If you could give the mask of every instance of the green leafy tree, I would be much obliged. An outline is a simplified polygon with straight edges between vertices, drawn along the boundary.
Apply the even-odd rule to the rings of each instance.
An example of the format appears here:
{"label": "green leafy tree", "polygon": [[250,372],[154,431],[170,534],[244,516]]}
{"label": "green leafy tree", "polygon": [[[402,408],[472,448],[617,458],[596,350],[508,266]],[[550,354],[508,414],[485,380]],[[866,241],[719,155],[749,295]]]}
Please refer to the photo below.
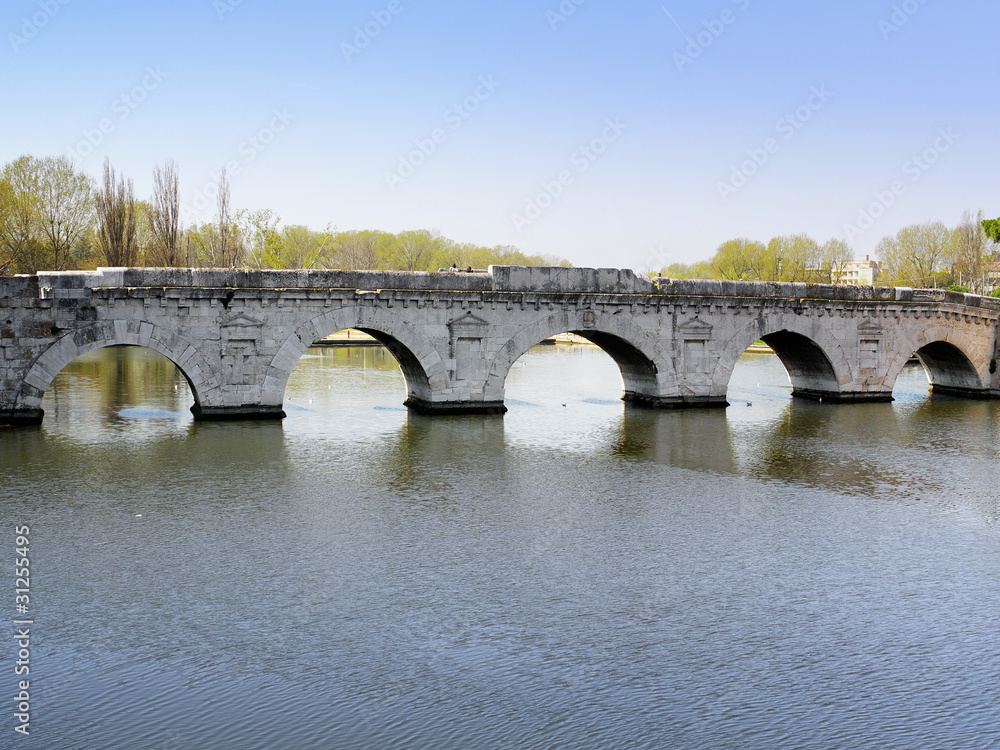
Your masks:
{"label": "green leafy tree", "polygon": [[12,252],[5,239],[8,232],[8,226],[12,224],[14,217],[14,192],[9,181],[0,174],[0,276],[4,275],[15,266],[17,256]]}
{"label": "green leafy tree", "polygon": [[981,224],[985,233],[993,242],[1000,243],[1000,218],[995,219],[982,220]]}
{"label": "green leafy tree", "polygon": [[19,272],[31,273],[45,268],[40,222],[42,196],[39,178],[40,166],[39,159],[25,155],[5,165],[0,176],[0,198],[4,203],[0,216],[0,240],[4,253],[4,268]]}
{"label": "green leafy tree", "polygon": [[248,266],[260,269],[281,268],[281,237],[278,227],[280,223],[280,216],[270,208],[251,211],[243,210],[238,212],[237,221],[246,244],[246,261]]}
{"label": "green leafy tree", "polygon": [[[903,228],[893,237],[885,237],[877,244],[876,253],[880,259],[882,272],[888,282],[897,285],[919,287],[940,286],[943,279],[937,275],[943,267],[949,267],[951,263],[951,238],[949,230],[940,222],[929,222],[924,224],[914,224]],[[946,285],[952,283],[949,276]]]}
{"label": "green leafy tree", "polygon": [[94,223],[94,190],[92,178],[77,171],[68,156],[56,157],[46,157],[38,161],[37,176],[40,196],[38,217],[40,230],[47,253],[46,259],[51,270],[66,270],[71,264],[73,251]]}
{"label": "green leafy tree", "polygon": [[759,280],[776,276],[777,268],[777,258],[768,252],[768,247],[761,243],[744,238],[738,238],[722,243],[711,260],[713,270],[718,278],[732,280]]}
{"label": "green leafy tree", "polygon": [[661,269],[659,273],[665,278],[682,279],[711,279],[716,278],[711,261],[699,261],[691,264],[686,264],[678,262],[673,263]]}
{"label": "green leafy tree", "polygon": [[763,278],[769,280],[779,280],[789,282],[820,281],[822,274],[822,258],[820,246],[814,239],[803,233],[784,237],[775,237],[768,244],[768,259],[773,265],[773,271]]}
{"label": "green leafy tree", "polygon": [[217,233],[219,229],[215,223],[206,222],[193,224],[185,230],[184,237],[189,265],[211,267],[216,265],[214,261],[213,248],[218,245]]}
{"label": "green leafy tree", "polygon": [[322,268],[328,265],[334,245],[333,233],[328,230],[320,232],[314,231],[303,225],[291,225],[283,228],[277,245],[282,250],[276,267],[285,268]]}
{"label": "green leafy tree", "polygon": [[391,243],[392,265],[403,270],[412,271],[429,270],[432,259],[440,257],[444,243],[441,237],[426,230],[404,231],[395,236]]}
{"label": "green leafy tree", "polygon": [[246,211],[233,208],[227,172],[222,173],[217,193],[217,213],[213,221],[181,228],[177,167],[171,160],[154,169],[151,201],[136,200],[130,182],[117,178],[107,162],[100,191],[86,174],[77,172],[68,157],[36,158],[26,154],[0,170],[0,273],[144,263],[166,267],[185,265],[221,267],[387,269],[431,271],[456,263],[461,267],[484,268],[492,264],[570,266],[564,258],[527,254],[510,245],[486,246],[455,242],[432,230],[412,230],[395,234],[374,230],[334,231],[329,225],[320,232],[301,225],[280,226],[280,217],[271,210]]}

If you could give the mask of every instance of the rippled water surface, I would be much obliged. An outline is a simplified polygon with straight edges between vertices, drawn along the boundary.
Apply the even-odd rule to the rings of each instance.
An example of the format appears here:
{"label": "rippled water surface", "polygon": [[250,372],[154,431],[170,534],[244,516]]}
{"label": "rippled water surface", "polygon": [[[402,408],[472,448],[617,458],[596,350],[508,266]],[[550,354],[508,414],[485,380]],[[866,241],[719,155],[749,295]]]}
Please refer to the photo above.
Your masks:
{"label": "rippled water surface", "polygon": [[13,734],[11,647],[6,648],[0,747],[67,749],[292,748],[1000,748],[1000,435],[1000,403],[931,398],[921,369],[905,371],[892,404],[829,405],[792,401],[785,372],[775,357],[746,357],[734,373],[728,410],[649,412],[623,406],[620,379],[611,358],[590,346],[533,349],[511,371],[506,417],[427,418],[406,413],[404,382],[393,360],[380,348],[310,350],[292,377],[282,423],[194,424],[186,384],[170,363],[138,348],[100,350],[68,366],[47,393],[42,428],[0,432],[0,475],[7,556],[13,555],[13,524],[30,524],[32,560],[32,724],[28,740]]}

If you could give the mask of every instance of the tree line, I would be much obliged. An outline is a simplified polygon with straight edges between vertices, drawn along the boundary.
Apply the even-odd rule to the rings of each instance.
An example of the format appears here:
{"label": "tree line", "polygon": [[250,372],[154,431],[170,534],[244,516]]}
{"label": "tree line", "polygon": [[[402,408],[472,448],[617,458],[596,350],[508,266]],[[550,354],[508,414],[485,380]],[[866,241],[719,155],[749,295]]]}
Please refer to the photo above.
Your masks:
{"label": "tree line", "polygon": [[566,259],[526,254],[510,244],[491,247],[459,243],[425,229],[395,233],[373,230],[338,231],[330,226],[318,231],[302,225],[283,225],[280,216],[270,209],[250,210],[233,208],[228,177],[223,171],[216,194],[216,214],[213,221],[182,226],[178,166],[169,160],[153,169],[153,194],[147,199],[136,198],[133,181],[122,176],[106,159],[100,182],[76,169],[71,158],[22,156],[4,165],[0,173],[0,275],[51,270],[82,270],[105,266],[206,267],[271,269],[275,268],[430,271],[453,266],[483,268],[489,265],[570,265]]}
{"label": "tree line", "polygon": [[[120,175],[106,159],[100,182],[77,170],[69,157],[37,157],[25,155],[4,165],[0,173],[0,274],[120,266],[259,268],[326,268],[428,271],[452,266],[482,268],[491,265],[570,265],[566,259],[526,254],[511,245],[488,247],[456,242],[426,229],[393,233],[374,230],[338,231],[330,226],[318,231],[302,225],[284,225],[272,209],[249,210],[233,208],[227,174],[223,170],[216,193],[216,215],[212,221],[182,226],[178,166],[169,160],[153,169],[153,195],[144,200],[136,197],[132,180]],[[881,267],[876,281],[880,285],[957,287],[986,294],[996,286],[990,273],[1000,268],[1000,219],[988,220],[967,210],[954,228],[937,222],[910,225],[880,240],[875,250]],[[847,243],[833,238],[822,245],[804,233],[772,238],[766,243],[743,237],[722,242],[710,259],[690,264],[674,263],[659,270],[665,277],[836,283],[854,253]]]}
{"label": "tree line", "polygon": [[[880,268],[875,283],[879,285],[919,287],[956,287],[962,290],[988,294],[996,284],[989,274],[1000,270],[1000,219],[984,220],[981,212],[965,211],[957,225],[949,228],[940,221],[906,226],[893,235],[882,238],[875,249]],[[804,233],[773,238],[766,243],[740,237],[720,244],[712,258],[691,264],[675,263],[661,269],[660,273],[665,277],[824,283],[837,283],[853,256],[852,248],[842,240],[832,239],[821,245]]]}

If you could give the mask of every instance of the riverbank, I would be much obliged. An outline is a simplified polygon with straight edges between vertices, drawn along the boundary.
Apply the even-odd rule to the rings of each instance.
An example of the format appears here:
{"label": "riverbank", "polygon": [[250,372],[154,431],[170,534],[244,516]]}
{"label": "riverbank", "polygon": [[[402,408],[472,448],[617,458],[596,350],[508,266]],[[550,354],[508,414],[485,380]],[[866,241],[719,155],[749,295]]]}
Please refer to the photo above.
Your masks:
{"label": "riverbank", "polygon": [[379,346],[383,345],[378,340],[366,333],[353,329],[348,329],[330,335],[313,343],[313,347],[348,347]]}

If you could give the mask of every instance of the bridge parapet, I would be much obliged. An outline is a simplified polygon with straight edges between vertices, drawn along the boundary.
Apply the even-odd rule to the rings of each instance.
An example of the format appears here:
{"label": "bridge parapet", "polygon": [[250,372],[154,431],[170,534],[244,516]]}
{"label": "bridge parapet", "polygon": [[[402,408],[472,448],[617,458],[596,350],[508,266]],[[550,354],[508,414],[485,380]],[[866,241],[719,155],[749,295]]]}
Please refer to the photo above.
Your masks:
{"label": "bridge parapet", "polygon": [[71,290],[102,288],[166,288],[301,289],[402,290],[413,291],[526,292],[556,294],[658,294],[652,282],[626,269],[591,269],[552,267],[491,266],[486,272],[412,272],[390,271],[206,269],[144,268],[100,268],[95,271],[73,272],[41,272],[37,277],[41,288]]}
{"label": "bridge parapet", "polygon": [[100,268],[92,272],[46,272],[37,274],[41,287],[53,289],[124,288],[304,289],[390,289],[428,291],[488,291],[492,289],[492,277],[487,273],[449,273],[377,271],[208,269],[142,268]]}
{"label": "bridge parapet", "polygon": [[68,291],[107,288],[301,289],[323,289],[470,292],[508,292],[552,295],[609,294],[684,297],[821,300],[855,302],[944,303],[1000,312],[1000,299],[939,289],[850,286],[802,283],[722,280],[646,279],[628,269],[500,266],[495,264],[485,272],[418,272],[384,271],[211,269],[163,268],[99,268],[95,271],[46,272],[14,277],[24,284],[35,285],[42,290],[42,296],[62,296],[56,290]]}
{"label": "bridge parapet", "polygon": [[876,287],[780,282],[655,279],[656,291],[669,296],[734,297],[741,298],[823,300],[853,302],[899,302],[944,303],[1000,311],[1000,299],[939,289],[920,289],[904,287]]}

